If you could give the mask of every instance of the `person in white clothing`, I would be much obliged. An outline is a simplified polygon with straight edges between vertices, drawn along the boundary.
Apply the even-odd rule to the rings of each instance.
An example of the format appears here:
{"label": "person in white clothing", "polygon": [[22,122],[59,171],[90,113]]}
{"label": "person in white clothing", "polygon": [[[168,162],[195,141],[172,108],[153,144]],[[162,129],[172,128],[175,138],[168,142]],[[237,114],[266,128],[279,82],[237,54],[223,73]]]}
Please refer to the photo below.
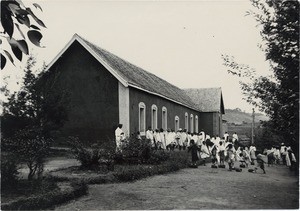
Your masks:
{"label": "person in white clothing", "polygon": [[234,145],[234,148],[237,149],[239,145],[238,143],[239,139],[237,134],[235,131],[234,134],[232,136],[232,141]]}
{"label": "person in white clothing", "polygon": [[185,128],[181,133],[181,137],[183,145],[183,150],[185,150],[188,145],[188,140],[186,130]]}
{"label": "person in white clothing", "polygon": [[150,145],[151,143],[152,148],[154,145],[154,143],[153,138],[154,140],[153,134],[154,136],[152,129],[151,131],[151,127],[148,127],[148,130],[146,132],[146,140],[147,140]]}
{"label": "person in white clothing", "polygon": [[224,137],[226,143],[227,142],[229,141],[228,138],[229,140],[229,135],[227,131],[226,131],[223,137]]}
{"label": "person in white clothing", "polygon": [[115,135],[116,147],[116,151],[121,151],[121,143],[124,139],[125,138],[124,133],[122,129],[123,124],[122,126],[122,124],[118,124],[118,126],[115,131]]}
{"label": "person in white clothing", "polygon": [[163,129],[161,127],[160,131],[159,135],[160,134],[161,143],[161,147],[162,149],[166,149],[166,144],[165,133]]}
{"label": "person in white clothing", "polygon": [[200,143],[198,141],[198,137],[196,133],[192,133],[191,135],[191,139],[194,140],[195,143],[199,146],[200,146]]}
{"label": "person in white clothing", "polygon": [[161,147],[161,143],[162,145],[161,140],[161,138],[160,133],[158,129],[156,129],[154,134],[155,146],[156,144],[155,148],[158,149],[162,148]]}
{"label": "person in white clothing", "polygon": [[217,135],[215,139],[215,145],[219,146],[219,144],[221,140],[219,136]]}
{"label": "person in white clothing", "polygon": [[199,138],[198,142],[199,140],[199,145],[202,145],[202,142],[205,141],[205,132],[203,130],[203,128],[199,134]]}
{"label": "person in white clothing", "polygon": [[204,167],[206,164],[206,160],[209,156],[210,158],[210,152],[205,142],[206,141],[203,141],[201,146],[200,155],[201,159],[203,159],[203,161]]}

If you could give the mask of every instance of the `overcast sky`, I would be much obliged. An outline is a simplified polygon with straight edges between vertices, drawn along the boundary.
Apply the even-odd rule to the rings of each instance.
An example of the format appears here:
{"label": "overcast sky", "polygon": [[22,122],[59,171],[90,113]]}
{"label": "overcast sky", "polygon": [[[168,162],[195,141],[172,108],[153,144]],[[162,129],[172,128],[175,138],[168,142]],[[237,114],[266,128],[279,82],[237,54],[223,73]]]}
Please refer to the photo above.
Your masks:
{"label": "overcast sky", "polygon": [[[47,27],[43,32],[42,44],[47,47],[39,49],[35,48],[34,53],[40,61],[50,62],[72,37],[75,32],[90,41],[128,61],[156,75],[181,88],[222,87],[225,108],[240,108],[250,113],[252,107],[243,100],[237,79],[228,74],[221,58],[221,54],[228,54],[234,56],[238,62],[250,65],[262,74],[266,74],[269,68],[264,56],[257,46],[261,41],[259,30],[256,26],[257,24],[251,16],[245,16],[247,10],[253,9],[249,0],[241,0],[231,1],[227,0],[213,1],[165,1],[161,2],[155,1],[88,1],[80,0],[58,1],[49,0],[45,1],[34,1],[41,5],[43,12],[35,11],[38,17],[42,19]],[[18,71],[5,70],[2,75],[11,75],[13,79]],[[32,6],[30,1],[23,1],[28,6]],[[23,64],[16,64],[17,68]]]}

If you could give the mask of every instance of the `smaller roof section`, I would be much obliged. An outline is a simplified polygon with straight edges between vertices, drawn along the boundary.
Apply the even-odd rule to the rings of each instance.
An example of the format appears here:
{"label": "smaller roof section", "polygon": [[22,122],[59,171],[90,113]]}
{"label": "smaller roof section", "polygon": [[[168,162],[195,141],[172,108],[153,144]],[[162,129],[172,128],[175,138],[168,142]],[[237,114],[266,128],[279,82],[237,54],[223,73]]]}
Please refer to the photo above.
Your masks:
{"label": "smaller roof section", "polygon": [[220,112],[223,114],[225,114],[224,104],[223,99],[221,87],[217,87],[213,88],[196,88],[184,89],[186,93],[194,102],[197,106],[200,111],[205,112]]}

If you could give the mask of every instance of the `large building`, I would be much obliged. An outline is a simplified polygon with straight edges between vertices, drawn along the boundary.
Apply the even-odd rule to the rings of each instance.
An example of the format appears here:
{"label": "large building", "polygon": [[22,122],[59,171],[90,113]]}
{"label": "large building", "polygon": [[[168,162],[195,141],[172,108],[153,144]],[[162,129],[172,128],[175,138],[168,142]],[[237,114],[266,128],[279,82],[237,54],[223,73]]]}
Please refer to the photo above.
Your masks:
{"label": "large building", "polygon": [[[69,42],[48,66],[46,70],[47,76],[52,79],[51,89],[65,90],[69,93],[70,103],[68,107],[68,119],[61,130],[62,136],[77,136],[83,140],[97,140],[105,138],[113,138],[115,129],[119,122],[123,125],[124,134],[131,134],[138,131],[143,135],[149,126],[154,129],[159,128],[165,129],[170,128],[176,130],[180,128],[184,128],[191,132],[198,132],[203,129],[212,135],[222,135],[222,112],[224,115],[224,108],[221,90],[220,88],[212,88],[211,91],[215,90],[218,94],[213,94],[214,99],[211,103],[216,109],[208,110],[201,107],[201,102],[209,100],[213,95],[208,95],[204,98],[197,96],[193,90],[183,90],[152,74],[91,43],[78,35],[76,33]],[[197,89],[197,93],[201,93],[201,89]]]}

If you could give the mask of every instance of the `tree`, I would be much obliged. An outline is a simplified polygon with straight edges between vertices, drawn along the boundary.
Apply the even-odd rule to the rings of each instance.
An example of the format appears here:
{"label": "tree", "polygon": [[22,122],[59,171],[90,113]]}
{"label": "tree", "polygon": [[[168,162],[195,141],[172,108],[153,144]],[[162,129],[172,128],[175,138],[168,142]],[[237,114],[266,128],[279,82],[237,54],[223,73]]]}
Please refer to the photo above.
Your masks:
{"label": "tree", "polygon": [[[257,76],[255,70],[247,65],[239,64],[234,61],[234,58],[227,55],[223,55],[224,65],[229,68],[228,72],[234,75],[241,77],[240,85],[246,100],[267,114],[270,118],[268,125],[272,128],[274,132],[284,138],[285,142],[291,145],[296,152],[299,147],[299,93],[299,1],[275,0],[267,0],[264,2],[261,0],[251,0],[252,4],[259,12],[248,11],[247,14],[252,15],[261,27],[261,33],[263,44],[259,46],[265,53],[266,59],[270,64],[272,72],[272,76]],[[245,82],[244,78],[250,80],[250,82]]]}
{"label": "tree", "polygon": [[56,130],[62,126],[67,118],[66,111],[68,104],[68,97],[62,93],[55,90],[44,89],[36,85],[40,78],[40,76],[33,75],[33,67],[35,66],[36,60],[31,54],[27,61],[25,69],[25,75],[23,79],[23,85],[19,91],[12,94],[9,98],[7,103],[3,103],[4,111],[1,119],[2,121],[2,132],[1,151],[14,156],[18,162],[26,163],[29,169],[28,179],[31,180],[36,173],[40,177],[43,170],[43,166],[48,153],[49,153],[49,148],[52,142],[52,132]]}
{"label": "tree", "polygon": [[[30,22],[30,16],[40,27],[46,27],[44,23],[34,14],[30,7],[26,7],[22,1],[23,0],[11,0],[5,1],[1,0],[1,24],[4,30],[0,35],[6,39],[0,39],[0,44],[2,44],[3,40],[9,44],[14,55],[19,61],[22,61],[23,54],[29,55],[29,51],[27,42],[21,26],[27,27],[27,38],[35,45],[41,47],[40,40],[42,39],[42,35],[38,26],[34,25]],[[14,65],[14,60],[10,53],[6,50],[1,48],[1,70],[6,66],[7,57]],[[18,40],[14,37],[16,37],[15,31],[18,31],[22,38],[23,39]],[[33,6],[38,9],[42,10],[41,6],[34,2]]]}

